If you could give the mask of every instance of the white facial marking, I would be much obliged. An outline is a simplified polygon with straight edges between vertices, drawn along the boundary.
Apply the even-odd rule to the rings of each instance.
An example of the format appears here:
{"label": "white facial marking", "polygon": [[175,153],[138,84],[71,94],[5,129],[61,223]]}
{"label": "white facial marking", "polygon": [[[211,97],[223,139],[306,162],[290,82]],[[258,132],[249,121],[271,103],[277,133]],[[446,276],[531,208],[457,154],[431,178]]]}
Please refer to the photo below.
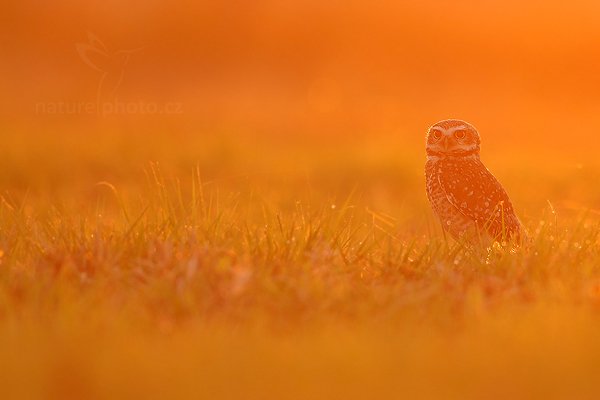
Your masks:
{"label": "white facial marking", "polygon": [[464,125],[459,125],[461,126],[454,127],[447,130],[447,134],[450,135],[454,133],[455,131],[464,130],[468,128]]}

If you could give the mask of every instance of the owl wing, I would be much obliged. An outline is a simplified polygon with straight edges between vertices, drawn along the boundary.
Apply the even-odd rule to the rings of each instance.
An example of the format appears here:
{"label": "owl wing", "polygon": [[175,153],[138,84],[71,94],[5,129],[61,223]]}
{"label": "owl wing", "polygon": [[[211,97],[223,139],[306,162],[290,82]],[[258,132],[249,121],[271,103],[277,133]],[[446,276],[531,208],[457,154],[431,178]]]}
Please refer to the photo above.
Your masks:
{"label": "owl wing", "polygon": [[461,213],[470,219],[475,221],[479,227],[497,239],[505,234],[509,237],[519,233],[519,223],[507,193],[498,181],[478,159],[468,159],[466,160],[440,160],[441,170],[438,176],[439,182],[449,202]]}

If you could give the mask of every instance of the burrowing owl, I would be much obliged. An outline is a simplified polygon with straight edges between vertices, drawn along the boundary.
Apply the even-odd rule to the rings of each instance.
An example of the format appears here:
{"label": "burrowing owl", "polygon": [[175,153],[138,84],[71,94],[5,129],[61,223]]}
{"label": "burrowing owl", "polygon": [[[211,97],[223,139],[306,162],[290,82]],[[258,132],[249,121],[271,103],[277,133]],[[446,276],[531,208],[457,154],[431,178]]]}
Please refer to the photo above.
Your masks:
{"label": "burrowing owl", "polygon": [[429,128],[426,140],[427,163],[425,167],[427,196],[435,213],[439,218],[444,229],[456,239],[464,238],[471,242],[483,239],[502,241],[520,238],[521,227],[507,193],[498,181],[488,170],[480,160],[480,137],[478,131],[471,125],[464,121],[451,119],[438,122]]}

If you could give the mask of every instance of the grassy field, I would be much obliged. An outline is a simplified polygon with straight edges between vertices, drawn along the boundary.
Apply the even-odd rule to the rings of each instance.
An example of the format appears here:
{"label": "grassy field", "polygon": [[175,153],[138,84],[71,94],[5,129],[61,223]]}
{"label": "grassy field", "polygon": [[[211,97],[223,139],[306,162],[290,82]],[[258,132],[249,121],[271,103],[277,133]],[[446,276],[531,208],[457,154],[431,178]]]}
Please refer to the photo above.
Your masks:
{"label": "grassy field", "polygon": [[426,202],[423,177],[424,151],[420,137],[408,141],[387,137],[253,137],[249,135],[93,134],[52,132],[41,134],[6,134],[0,166],[0,392],[3,398],[163,398],[184,397],[258,399],[409,398],[597,398],[600,394],[600,280],[599,167],[592,157],[570,158],[549,152],[509,151],[510,142],[495,150],[484,145],[482,158],[506,187],[533,241],[529,249],[471,252],[445,239]]}

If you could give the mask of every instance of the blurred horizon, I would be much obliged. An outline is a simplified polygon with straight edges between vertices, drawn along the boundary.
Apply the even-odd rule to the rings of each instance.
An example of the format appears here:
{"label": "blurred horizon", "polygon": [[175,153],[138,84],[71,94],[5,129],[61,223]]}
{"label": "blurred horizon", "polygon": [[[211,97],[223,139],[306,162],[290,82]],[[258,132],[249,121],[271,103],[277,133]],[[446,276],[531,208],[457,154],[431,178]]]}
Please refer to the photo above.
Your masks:
{"label": "blurred horizon", "polygon": [[[6,4],[1,31],[4,51],[0,68],[5,135],[47,130],[98,132],[163,132],[200,134],[263,135],[285,138],[309,136],[344,138],[382,136],[420,146],[426,128],[438,120],[453,117],[468,120],[481,130],[486,151],[516,149],[534,144],[540,151],[593,159],[595,120],[600,109],[599,90],[600,24],[596,24],[600,5],[590,1],[558,2],[480,2],[326,2],[166,2],[162,1],[55,3],[25,1]],[[101,72],[86,64],[76,46],[90,43],[90,35],[100,40],[110,56],[104,69],[123,78],[115,86],[114,98],[126,106],[132,103],[149,104],[160,111],[143,112],[138,108],[103,115],[72,109],[97,102]],[[138,48],[121,67],[117,52]],[[65,103],[68,111],[55,111],[58,103]],[[176,113],[163,109],[175,103]]]}

